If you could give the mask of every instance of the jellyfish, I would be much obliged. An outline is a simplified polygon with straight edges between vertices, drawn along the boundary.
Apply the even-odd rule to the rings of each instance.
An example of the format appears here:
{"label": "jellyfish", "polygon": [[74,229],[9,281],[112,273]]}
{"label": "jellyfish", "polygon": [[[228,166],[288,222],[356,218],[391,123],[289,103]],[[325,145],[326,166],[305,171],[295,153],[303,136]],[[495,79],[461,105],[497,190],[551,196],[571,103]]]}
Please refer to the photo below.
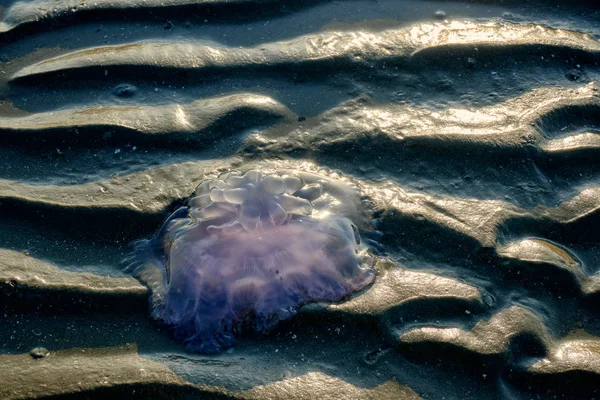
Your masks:
{"label": "jellyfish", "polygon": [[293,317],[302,305],[311,302],[339,302],[362,290],[374,280],[373,258],[368,247],[361,240],[361,232],[370,230],[371,203],[361,197],[355,184],[337,173],[331,173],[284,170],[267,173],[257,170],[243,172],[232,171],[202,182],[184,206],[173,212],[151,239],[138,241],[133,244],[134,249],[127,261],[130,271],[150,288],[150,310],[153,318],[169,326],[175,339],[184,343],[193,352],[213,353],[230,348],[244,332],[269,333],[279,322]]}

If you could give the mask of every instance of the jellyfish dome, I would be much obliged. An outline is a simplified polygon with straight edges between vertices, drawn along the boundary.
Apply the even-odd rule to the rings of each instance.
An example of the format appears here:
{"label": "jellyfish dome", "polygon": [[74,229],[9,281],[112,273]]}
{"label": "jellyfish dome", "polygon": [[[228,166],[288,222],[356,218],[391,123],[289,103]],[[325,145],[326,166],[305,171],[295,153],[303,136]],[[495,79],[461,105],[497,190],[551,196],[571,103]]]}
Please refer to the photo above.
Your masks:
{"label": "jellyfish dome", "polygon": [[183,342],[193,351],[212,353],[229,348],[243,332],[267,332],[281,321],[291,318],[304,303],[320,301],[338,302],[369,285],[375,276],[367,246],[361,243],[360,232],[367,222],[364,210],[369,203],[361,198],[356,186],[348,179],[335,173],[317,173],[294,171],[278,171],[267,174],[257,170],[251,170],[244,173],[230,172],[201,183],[185,206],[175,211],[164,223],[153,238],[136,242],[128,263],[135,276],[151,288],[151,316],[170,326],[176,339]]}

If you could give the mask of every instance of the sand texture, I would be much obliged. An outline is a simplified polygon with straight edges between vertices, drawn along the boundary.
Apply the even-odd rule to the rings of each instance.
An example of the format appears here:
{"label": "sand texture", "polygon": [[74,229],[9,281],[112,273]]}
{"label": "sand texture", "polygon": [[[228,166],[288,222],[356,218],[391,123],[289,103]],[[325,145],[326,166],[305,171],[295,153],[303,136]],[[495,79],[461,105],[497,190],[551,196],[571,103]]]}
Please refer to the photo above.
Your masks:
{"label": "sand texture", "polygon": [[[600,5],[585,0],[448,0],[306,0],[0,0],[0,399],[318,399],[600,399],[600,161]],[[303,305],[295,316],[268,333],[241,337],[232,349],[212,356],[190,352],[149,315],[150,290],[123,268],[132,241],[152,237],[167,216],[187,201],[199,183],[229,170],[306,171],[349,183],[363,207],[357,224],[374,259],[375,281],[342,303],[315,302]],[[358,210],[350,203],[338,209]]]}

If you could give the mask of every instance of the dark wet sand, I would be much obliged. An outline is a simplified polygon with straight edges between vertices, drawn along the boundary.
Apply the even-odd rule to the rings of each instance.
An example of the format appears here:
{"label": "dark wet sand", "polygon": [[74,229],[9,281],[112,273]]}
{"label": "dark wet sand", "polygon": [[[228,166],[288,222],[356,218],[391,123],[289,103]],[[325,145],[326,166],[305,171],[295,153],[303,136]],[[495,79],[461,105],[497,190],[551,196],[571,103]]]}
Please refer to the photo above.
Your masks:
{"label": "dark wet sand", "polygon": [[[0,1],[0,188],[0,399],[174,398],[296,399],[587,399],[600,397],[600,162],[600,7],[591,1],[404,1],[166,0]],[[132,240],[150,236],[203,179],[231,169],[318,168],[337,170],[353,179],[374,202],[382,231],[375,284],[339,305],[310,304],[265,337],[242,338],[232,351],[214,356],[189,353],[148,317],[148,289],[122,271],[120,263]]]}

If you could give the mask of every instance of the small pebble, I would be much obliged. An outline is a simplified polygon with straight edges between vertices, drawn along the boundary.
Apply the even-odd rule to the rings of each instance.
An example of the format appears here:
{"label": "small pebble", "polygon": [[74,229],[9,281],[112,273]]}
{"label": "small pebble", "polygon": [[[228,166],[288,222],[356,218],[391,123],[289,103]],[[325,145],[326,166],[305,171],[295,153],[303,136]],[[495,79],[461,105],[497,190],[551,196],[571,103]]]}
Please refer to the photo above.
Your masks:
{"label": "small pebble", "polygon": [[46,357],[49,353],[49,352],[46,348],[40,347],[36,347],[30,351],[30,356],[35,359],[38,359]]}
{"label": "small pebble", "polygon": [[475,58],[471,57],[470,56],[467,60],[467,64],[471,67],[475,66],[476,62]]}
{"label": "small pebble", "polygon": [[135,95],[137,91],[137,88],[133,85],[125,83],[124,83],[117,86],[112,90],[112,94],[118,97],[127,98],[131,97]]}
{"label": "small pebble", "polygon": [[437,10],[434,14],[434,17],[437,19],[442,19],[446,18],[447,15],[446,12],[445,12],[441,10]]}
{"label": "small pebble", "polygon": [[583,72],[581,70],[577,69],[572,69],[566,72],[566,74],[567,79],[568,79],[571,81],[576,81],[580,80],[583,76]]}

